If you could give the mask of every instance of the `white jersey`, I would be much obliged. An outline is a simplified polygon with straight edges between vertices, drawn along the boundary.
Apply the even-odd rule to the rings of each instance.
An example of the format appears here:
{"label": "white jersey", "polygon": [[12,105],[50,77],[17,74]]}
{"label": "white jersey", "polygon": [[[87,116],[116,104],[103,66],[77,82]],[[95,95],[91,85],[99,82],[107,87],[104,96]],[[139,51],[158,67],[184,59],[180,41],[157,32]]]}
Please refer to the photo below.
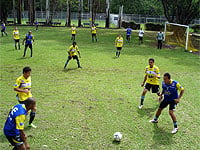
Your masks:
{"label": "white jersey", "polygon": [[144,31],[143,30],[139,30],[138,33],[139,37],[143,37],[144,35]]}

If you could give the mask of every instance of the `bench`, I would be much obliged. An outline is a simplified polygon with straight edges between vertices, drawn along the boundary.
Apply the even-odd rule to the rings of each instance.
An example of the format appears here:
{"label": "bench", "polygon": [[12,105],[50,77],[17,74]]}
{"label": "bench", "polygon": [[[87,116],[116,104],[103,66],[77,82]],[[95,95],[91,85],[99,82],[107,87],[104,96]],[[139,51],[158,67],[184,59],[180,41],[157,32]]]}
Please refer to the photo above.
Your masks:
{"label": "bench", "polygon": [[[89,23],[83,23],[84,27],[92,25]],[[97,27],[99,24],[98,23],[94,23],[95,26]]]}
{"label": "bench", "polygon": [[8,24],[14,24],[14,21],[7,21]]}
{"label": "bench", "polygon": [[52,25],[56,26],[59,25],[60,27],[61,23],[62,22],[52,22]]}

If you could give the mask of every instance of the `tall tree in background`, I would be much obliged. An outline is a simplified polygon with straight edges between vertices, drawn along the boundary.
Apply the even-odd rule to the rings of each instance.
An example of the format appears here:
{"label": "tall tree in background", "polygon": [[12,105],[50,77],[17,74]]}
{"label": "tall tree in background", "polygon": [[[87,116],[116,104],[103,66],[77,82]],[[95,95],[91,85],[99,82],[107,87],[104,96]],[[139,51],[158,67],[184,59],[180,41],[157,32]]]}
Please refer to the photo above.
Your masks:
{"label": "tall tree in background", "polygon": [[50,24],[50,1],[48,0],[46,0],[46,24]]}
{"label": "tall tree in background", "polygon": [[163,8],[164,8],[164,12],[165,16],[169,22],[174,23],[183,24],[187,25],[191,23],[191,21],[197,17],[199,17],[200,11],[200,0],[162,0]]}
{"label": "tall tree in background", "polygon": [[12,12],[14,21],[14,25],[16,22],[16,11],[15,6],[16,8],[16,4],[15,0],[13,0],[13,7]]}
{"label": "tall tree in background", "polygon": [[28,0],[28,10],[29,20],[30,24],[33,24],[35,20],[35,0]]}
{"label": "tall tree in background", "polygon": [[106,20],[105,27],[108,28],[110,27],[110,0],[106,0],[106,7],[107,5],[106,10]]}
{"label": "tall tree in background", "polygon": [[83,4],[83,0],[79,0],[79,4],[78,13],[78,27],[81,27],[81,22],[82,12],[83,8],[82,10]]}
{"label": "tall tree in background", "polygon": [[22,1],[20,0],[18,0],[17,7],[17,23],[20,24],[21,24],[21,19],[22,15],[21,11],[22,13],[21,9],[22,11]]}
{"label": "tall tree in background", "polygon": [[71,0],[67,0],[67,11],[66,20],[66,24],[65,25],[69,27],[71,26]]}

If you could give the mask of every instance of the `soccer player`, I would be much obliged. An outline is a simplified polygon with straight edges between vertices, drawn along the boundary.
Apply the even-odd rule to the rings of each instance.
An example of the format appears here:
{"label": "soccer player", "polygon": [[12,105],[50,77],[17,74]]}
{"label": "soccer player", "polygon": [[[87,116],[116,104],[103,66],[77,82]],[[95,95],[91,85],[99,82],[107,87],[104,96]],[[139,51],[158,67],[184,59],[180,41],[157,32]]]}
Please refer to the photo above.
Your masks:
{"label": "soccer player", "polygon": [[92,38],[92,42],[94,42],[94,38],[97,43],[97,29],[95,25],[93,24],[91,28]]}
{"label": "soccer player", "polygon": [[73,23],[73,26],[71,27],[71,31],[72,37],[71,35],[71,40],[75,41],[75,39],[77,32],[76,27]]}
{"label": "soccer player", "polygon": [[29,47],[31,51],[31,56],[29,57],[32,57],[32,52],[33,54],[32,49],[32,44],[34,41],[34,36],[33,36],[31,31],[29,31],[27,35],[26,33],[26,36],[23,41],[23,45],[24,45],[24,41],[26,41],[25,46],[24,53],[23,57],[25,57],[27,48]]}
{"label": "soccer player", "polygon": [[2,35],[3,38],[4,34],[7,36],[5,23],[2,23],[1,27],[2,27],[1,31]]}
{"label": "soccer player", "polygon": [[145,70],[145,74],[144,79],[141,85],[143,87],[145,85],[144,89],[141,95],[141,101],[139,107],[140,110],[143,106],[143,104],[145,97],[145,96],[147,92],[148,91],[152,90],[152,93],[157,93],[158,97],[160,95],[159,88],[160,71],[158,67],[155,65],[154,64],[154,60],[155,59],[151,58],[149,60],[149,64],[150,65],[146,66]]}
{"label": "soccer player", "polygon": [[121,34],[119,34],[116,39],[115,41],[116,51],[116,57],[119,57],[120,56],[123,45],[123,36],[122,38]]}
{"label": "soccer player", "polygon": [[20,36],[19,31],[17,27],[15,27],[15,29],[13,31],[13,38],[15,42],[15,48],[17,51],[17,44],[18,46],[19,51],[20,49]]}
{"label": "soccer player", "polygon": [[78,57],[76,53],[77,52],[80,58],[81,58],[81,57],[78,46],[77,45],[75,41],[74,43],[73,41],[72,46],[69,47],[68,54],[69,55],[64,67],[64,70],[66,68],[69,62],[72,58],[77,60],[78,68],[83,68],[80,66],[80,62]]}
{"label": "soccer player", "polygon": [[126,39],[129,44],[130,42],[132,30],[129,25],[128,28],[126,30]]}
{"label": "soccer player", "polygon": [[14,146],[13,150],[29,150],[30,148],[30,147],[27,141],[27,137],[24,131],[24,126],[25,118],[29,110],[30,110],[35,107],[35,100],[32,98],[28,98],[26,102],[26,104],[18,104],[13,107],[10,111],[8,115],[7,119],[4,126],[4,133],[6,137],[12,146]]}
{"label": "soccer player", "polygon": [[158,46],[157,44],[157,49],[162,49],[162,43],[164,39],[164,35],[162,31],[161,31],[159,32],[158,32],[157,36]]}
{"label": "soccer player", "polygon": [[144,32],[142,29],[142,27],[138,32],[139,40],[139,44],[143,44],[143,40]]}
{"label": "soccer player", "polygon": [[[17,95],[16,94],[16,98],[20,104],[26,104],[28,99],[31,98],[32,98],[31,87],[31,68],[29,67],[24,67],[23,70],[23,75],[22,75],[16,79],[16,83],[14,85],[14,91],[16,91]],[[37,128],[36,127],[33,123],[32,123],[35,117],[36,111],[36,104],[31,110],[29,123],[29,127]]]}
{"label": "soccer player", "polygon": [[[150,120],[151,123],[158,123],[158,119],[163,109],[167,107],[169,104],[169,113],[171,117],[173,122],[174,128],[171,133],[173,134],[177,133],[178,129],[177,120],[175,115],[174,112],[177,105],[179,103],[182,96],[184,92],[184,88],[180,85],[180,83],[176,81],[171,79],[171,75],[169,73],[165,73],[163,79],[164,80],[162,84],[162,89],[163,89],[161,94],[160,97],[161,102],[159,107],[153,120]],[[180,91],[180,93],[178,96],[178,91]],[[164,99],[162,100],[162,98],[164,94]]]}

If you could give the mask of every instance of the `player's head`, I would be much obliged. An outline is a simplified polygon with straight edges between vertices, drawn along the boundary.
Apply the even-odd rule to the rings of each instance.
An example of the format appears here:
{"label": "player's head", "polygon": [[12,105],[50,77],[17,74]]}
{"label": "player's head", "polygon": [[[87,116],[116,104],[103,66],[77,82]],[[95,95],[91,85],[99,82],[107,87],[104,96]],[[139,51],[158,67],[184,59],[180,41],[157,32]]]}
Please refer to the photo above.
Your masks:
{"label": "player's head", "polygon": [[165,73],[163,77],[164,82],[165,84],[169,84],[171,79],[171,75],[169,73]]}
{"label": "player's head", "polygon": [[154,63],[154,59],[152,57],[151,59],[150,57],[149,62],[150,67],[153,67]]}
{"label": "player's head", "polygon": [[32,31],[29,31],[28,34],[31,35],[32,33]]}
{"label": "player's head", "polygon": [[75,27],[75,24],[71,25],[74,27]]}
{"label": "player's head", "polygon": [[15,30],[18,30],[17,26],[16,28],[15,26]]}
{"label": "player's head", "polygon": [[30,97],[26,100],[25,106],[27,110],[28,111],[32,109],[34,109],[34,108],[36,104],[36,102],[34,98]]}
{"label": "player's head", "polygon": [[118,33],[118,37],[121,37],[123,35],[119,34]]}
{"label": "player's head", "polygon": [[74,46],[78,45],[77,44],[75,41],[71,44]]}
{"label": "player's head", "polygon": [[31,72],[31,68],[29,67],[24,67],[23,70],[23,75],[26,79],[27,78],[30,76]]}

